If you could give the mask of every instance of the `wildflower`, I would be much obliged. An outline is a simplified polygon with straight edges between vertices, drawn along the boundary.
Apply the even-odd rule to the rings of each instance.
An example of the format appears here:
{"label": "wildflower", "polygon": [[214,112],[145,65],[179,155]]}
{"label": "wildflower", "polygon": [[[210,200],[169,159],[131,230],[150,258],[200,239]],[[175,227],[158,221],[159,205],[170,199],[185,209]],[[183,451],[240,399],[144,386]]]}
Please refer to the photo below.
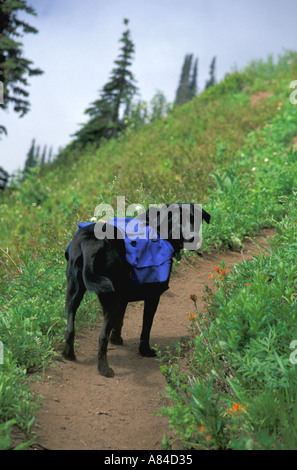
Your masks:
{"label": "wildflower", "polygon": [[240,411],[246,411],[247,409],[246,407],[242,407],[242,405],[238,403],[234,403],[236,404],[233,404],[231,409],[228,410],[230,414],[242,412]]}
{"label": "wildflower", "polygon": [[205,426],[199,426],[198,429],[201,433],[202,432],[205,430]]}
{"label": "wildflower", "polygon": [[220,269],[219,267],[215,267],[214,270],[218,272]]}
{"label": "wildflower", "polygon": [[191,313],[191,315],[190,313],[187,317],[188,319],[195,318],[198,316],[196,315]]}
{"label": "wildflower", "polygon": [[250,170],[254,172],[256,169],[256,167],[254,167]]}
{"label": "wildflower", "polygon": [[264,162],[268,162],[269,160],[270,159],[266,158],[265,157]]}
{"label": "wildflower", "polygon": [[211,439],[211,435],[209,434],[207,434],[206,437],[207,440],[210,440]]}
{"label": "wildflower", "polygon": [[209,274],[208,278],[209,277],[210,280],[213,276],[213,274]]}
{"label": "wildflower", "polygon": [[195,294],[191,294],[190,297],[190,298],[193,302],[197,302],[197,296]]}
{"label": "wildflower", "polygon": [[248,286],[251,285],[251,282],[249,282],[244,285]]}
{"label": "wildflower", "polygon": [[227,270],[225,269],[224,268],[221,272],[222,275],[227,274]]}

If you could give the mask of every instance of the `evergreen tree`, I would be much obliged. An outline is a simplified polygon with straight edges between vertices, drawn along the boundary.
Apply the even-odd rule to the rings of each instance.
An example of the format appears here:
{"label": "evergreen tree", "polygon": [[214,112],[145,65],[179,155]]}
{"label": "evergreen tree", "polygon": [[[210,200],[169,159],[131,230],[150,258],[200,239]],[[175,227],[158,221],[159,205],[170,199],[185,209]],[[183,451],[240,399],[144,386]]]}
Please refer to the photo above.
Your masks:
{"label": "evergreen tree", "polygon": [[135,130],[140,128],[147,124],[149,121],[148,107],[147,103],[143,100],[139,100],[136,102],[131,102],[126,106],[124,123],[126,128]]}
{"label": "evergreen tree", "polygon": [[171,107],[166,98],[163,92],[159,90],[158,89],[150,102],[151,108],[150,122],[152,122],[157,119],[160,119],[166,116],[169,112]]}
{"label": "evergreen tree", "polygon": [[198,58],[196,58],[193,69],[192,74],[192,75],[189,86],[189,95],[190,99],[194,98],[196,95],[198,91],[198,86],[197,82],[198,76]]}
{"label": "evergreen tree", "polygon": [[48,156],[47,163],[51,164],[52,162],[53,154],[53,150],[52,145],[49,150]]}
{"label": "evergreen tree", "polygon": [[25,177],[31,168],[33,168],[37,166],[38,156],[37,151],[38,153],[38,146],[36,150],[35,145],[35,139],[33,139],[31,145],[31,146],[28,152],[23,172],[23,176],[25,179]]}
{"label": "evergreen tree", "polygon": [[118,58],[114,63],[115,65],[111,73],[110,80],[102,89],[100,98],[94,102],[85,112],[91,119],[84,125],[82,129],[74,135],[78,137],[78,141],[84,144],[91,141],[97,141],[104,137],[108,139],[113,137],[117,137],[120,130],[124,127],[124,123],[120,116],[121,106],[127,106],[136,92],[135,80],[130,68],[134,51],[134,45],[130,37],[130,31],[128,28],[129,19],[124,19],[124,25],[127,27],[120,41],[122,44]]}
{"label": "evergreen tree", "polygon": [[4,190],[7,185],[9,177],[8,173],[1,167],[0,168],[0,193]]}
{"label": "evergreen tree", "polygon": [[124,122],[127,127],[129,131],[133,129],[133,130],[138,129],[156,120],[164,118],[169,112],[171,108],[171,104],[167,101],[166,97],[162,91],[156,90],[155,94],[149,103],[143,100],[139,100],[136,102],[130,102],[126,108],[125,113],[125,118]]}
{"label": "evergreen tree", "polygon": [[[110,105],[112,110],[112,137],[116,137],[120,128],[120,105],[129,103],[137,90],[134,77],[132,73],[129,69],[132,63],[131,60],[134,53],[134,45],[130,38],[130,32],[128,27],[120,40],[122,42],[122,46],[120,54],[118,58],[115,62],[116,67],[112,71],[111,80],[103,87],[103,100],[111,104]],[[124,18],[124,26],[128,26],[129,20]]]}
{"label": "evergreen tree", "polygon": [[182,69],[179,85],[176,94],[175,105],[179,106],[189,101],[196,95],[197,91],[197,86],[198,64],[198,59],[195,59],[193,68],[192,70],[193,54],[189,54],[185,56],[185,57]]}
{"label": "evergreen tree", "polygon": [[[28,6],[26,0],[0,0],[0,80],[3,84],[4,92],[4,103],[0,104],[0,108],[7,109],[10,103],[13,105],[14,111],[22,117],[30,110],[30,104],[28,100],[29,94],[26,88],[28,85],[27,77],[29,77],[43,73],[40,69],[32,68],[33,62],[23,57],[22,44],[19,39],[25,33],[32,33],[36,34],[38,31],[27,23],[19,19],[16,15],[20,10],[32,15],[37,15],[32,7]],[[7,134],[6,128],[0,125],[0,135],[3,133]]]}
{"label": "evergreen tree", "polygon": [[176,94],[175,104],[179,106],[183,104],[188,101],[188,97],[189,81],[191,65],[193,56],[192,54],[189,54],[185,56],[185,57],[182,69],[181,74],[179,85]]}
{"label": "evergreen tree", "polygon": [[209,88],[210,87],[215,85],[216,81],[215,75],[216,69],[216,57],[213,57],[212,61],[210,65],[209,79],[206,83],[205,89]]}
{"label": "evergreen tree", "polygon": [[47,146],[45,145],[43,149],[42,155],[40,161],[40,166],[43,166],[46,162],[46,156],[47,150]]}

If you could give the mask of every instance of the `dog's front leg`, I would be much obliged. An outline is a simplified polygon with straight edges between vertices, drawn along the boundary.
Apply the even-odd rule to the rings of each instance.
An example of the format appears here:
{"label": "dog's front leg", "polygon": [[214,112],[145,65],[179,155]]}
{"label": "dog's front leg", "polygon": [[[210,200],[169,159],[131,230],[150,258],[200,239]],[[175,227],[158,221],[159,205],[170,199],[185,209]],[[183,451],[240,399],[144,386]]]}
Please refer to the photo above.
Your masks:
{"label": "dog's front leg", "polygon": [[124,300],[123,301],[119,311],[115,320],[115,322],[111,332],[110,338],[110,342],[115,345],[123,345],[123,339],[121,335],[122,325],[123,327],[123,321],[128,301]]}
{"label": "dog's front leg", "polygon": [[143,318],[143,323],[142,330],[140,338],[139,352],[142,356],[149,357],[155,357],[156,355],[155,351],[150,348],[149,339],[155,313],[157,309],[160,298],[160,294],[149,298],[145,300]]}

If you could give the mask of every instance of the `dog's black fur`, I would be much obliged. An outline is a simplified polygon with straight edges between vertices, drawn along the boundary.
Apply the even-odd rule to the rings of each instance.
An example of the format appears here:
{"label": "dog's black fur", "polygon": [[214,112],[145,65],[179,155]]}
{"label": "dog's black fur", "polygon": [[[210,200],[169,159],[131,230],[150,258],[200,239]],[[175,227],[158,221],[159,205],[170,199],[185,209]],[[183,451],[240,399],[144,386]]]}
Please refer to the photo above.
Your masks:
{"label": "dog's black fur", "polygon": [[[140,339],[139,353],[145,357],[155,356],[155,352],[150,347],[149,342],[150,332],[161,294],[168,289],[168,282],[138,285],[131,280],[131,270],[126,260],[124,240],[120,237],[99,239],[95,237],[94,231],[95,223],[78,230],[65,254],[68,263],[66,272],[67,282],[66,301],[67,323],[66,340],[63,353],[64,357],[71,360],[75,360],[74,345],[74,328],[75,314],[87,289],[96,293],[103,308],[104,320],[102,330],[99,338],[98,361],[98,369],[100,374],[107,377],[113,377],[114,373],[107,363],[107,348],[109,339],[113,344],[122,345],[121,331],[125,312],[128,302],[138,300],[144,300],[143,324]],[[174,220],[174,215],[169,213],[168,222],[169,227],[168,240],[174,248],[174,256],[182,249],[185,241],[192,241],[182,238],[181,221],[181,216]],[[175,223],[179,223],[181,238],[177,239],[172,239],[172,228]],[[143,221],[148,225],[149,216],[154,208],[150,208],[144,215]],[[202,219],[209,223],[210,215],[202,209]],[[194,205],[190,204],[190,217],[194,217]],[[159,216],[155,227],[159,233],[160,221]],[[178,204],[180,209],[182,204]]]}

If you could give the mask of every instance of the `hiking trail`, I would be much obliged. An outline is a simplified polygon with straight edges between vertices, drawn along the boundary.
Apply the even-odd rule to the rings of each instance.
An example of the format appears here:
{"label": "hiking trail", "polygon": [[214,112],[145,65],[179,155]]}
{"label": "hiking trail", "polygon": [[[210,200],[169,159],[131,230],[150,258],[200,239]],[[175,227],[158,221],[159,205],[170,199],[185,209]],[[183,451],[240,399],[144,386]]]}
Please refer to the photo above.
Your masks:
{"label": "hiking trail", "polygon": [[[41,381],[33,383],[31,387],[34,394],[43,396],[42,404],[37,411],[34,429],[36,441],[31,448],[44,448],[52,450],[160,450],[163,437],[168,430],[168,419],[153,415],[163,406],[166,381],[160,371],[160,364],[156,359],[141,357],[138,353],[139,337],[141,329],[143,304],[135,302],[128,304],[122,333],[124,341],[124,346],[116,346],[109,344],[108,357],[109,363],[115,372],[115,378],[106,378],[99,375],[97,369],[97,354],[98,338],[101,328],[101,320],[93,329],[85,328],[77,333],[75,344],[77,360],[73,362],[56,360],[52,365],[47,367]],[[204,283],[213,287],[213,280],[209,278],[209,273],[214,273],[214,268],[224,259],[227,270],[234,264],[245,260],[258,251],[257,245],[262,246],[266,244],[264,238],[271,236],[274,231],[266,228],[256,239],[256,244],[248,240],[242,253],[227,251],[199,256],[191,258],[191,264],[182,261],[178,270],[170,279],[170,289],[162,295],[152,328],[151,345],[158,344],[162,353],[170,345],[188,334],[186,326],[190,323],[186,315],[194,311],[194,305],[189,295],[194,294],[198,297],[197,305],[199,310],[203,310]]]}

